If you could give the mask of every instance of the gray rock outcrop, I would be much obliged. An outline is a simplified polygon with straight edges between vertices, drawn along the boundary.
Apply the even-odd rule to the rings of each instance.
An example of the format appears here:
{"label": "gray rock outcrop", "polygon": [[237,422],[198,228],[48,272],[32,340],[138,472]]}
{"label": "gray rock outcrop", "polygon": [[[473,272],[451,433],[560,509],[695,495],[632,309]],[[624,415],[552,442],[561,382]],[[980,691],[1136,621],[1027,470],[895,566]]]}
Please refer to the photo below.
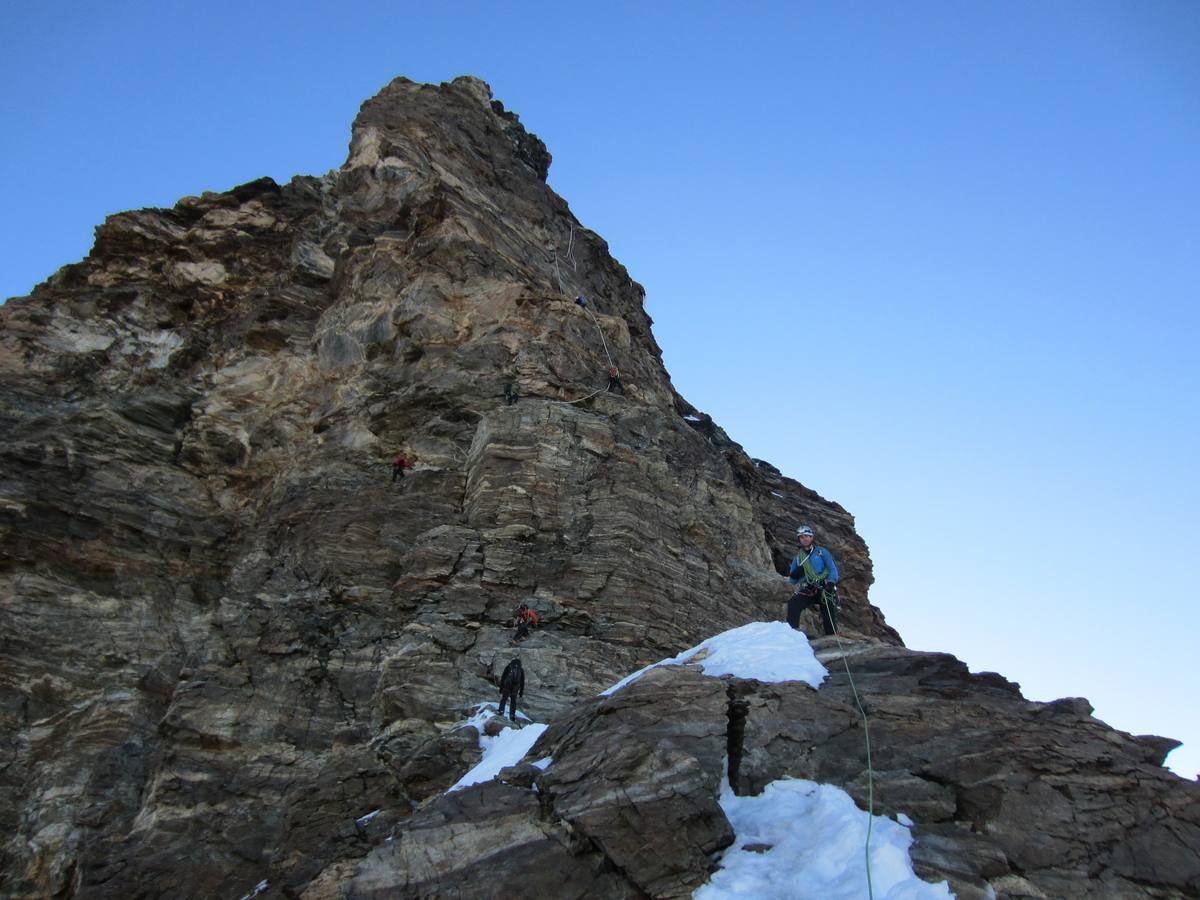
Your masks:
{"label": "gray rock outcrop", "polygon": [[864,733],[842,660],[847,659],[872,732],[875,814],[912,818],[914,869],[929,881],[947,880],[959,898],[1012,897],[1186,897],[1200,891],[1200,787],[1162,769],[1163,743],[1114,731],[1091,717],[1086,701],[1029,702],[1016,686],[991,673],[973,675],[951,655],[917,652],[863,638],[839,645],[824,637],[815,646],[830,675],[817,691],[802,682],[766,683],[731,676],[707,677],[694,664],[656,668],[613,695],[582,701],[549,728],[528,755],[554,760],[532,779],[532,792],[500,779],[432,800],[394,841],[375,849],[351,872],[341,871],[336,882],[317,879],[308,899],[435,896],[451,887],[465,896],[519,896],[528,873],[569,852],[577,860],[571,885],[548,896],[686,897],[707,880],[711,856],[735,839],[716,799],[725,777],[739,794],[757,794],[772,780],[791,777],[838,785],[869,807]]}
{"label": "gray rock outcrop", "polygon": [[[811,521],[843,567],[843,624],[861,640],[882,713],[896,705],[897,741],[940,689],[936,672],[904,682],[902,641],[868,599],[872,563],[848,513],[744,450],[672,388],[637,283],[545,183],[550,153],[476,78],[432,87],[398,79],[361,107],[342,168],[280,185],[269,179],[107,219],[89,256],[0,308],[0,734],[0,891],[10,897],[240,897],[265,880],[270,896],[478,892],[490,858],[554,860],[560,875],[522,883],[549,896],[677,896],[699,883],[730,832],[715,804],[732,690],[750,709],[736,784],[749,791],[779,774],[816,773],[862,794],[856,774],[815,750],[790,761],[772,747],[823,735],[836,747],[854,732],[836,683],[806,699],[680,674],[636,721],[646,735],[587,736],[594,760],[570,738],[608,708],[593,695],[628,673],[732,626],[781,617],[794,524]],[[951,752],[885,760],[884,802],[914,810],[921,866],[969,885],[1021,878],[1050,894],[1084,872],[1118,888],[1194,892],[1194,788],[1156,765],[1168,744],[1112,733],[1069,703],[1052,712],[1017,716],[999,743],[1033,758],[1048,722],[1061,744],[1082,730],[1121,750],[1061,754],[1056,766],[1092,766],[1090,786],[1052,787],[1054,772],[987,759],[974,769]],[[445,796],[441,793],[478,758],[471,733],[453,728],[474,704],[496,699],[499,672],[519,649],[528,678],[521,709],[551,728],[556,766]],[[1024,857],[1010,845],[1048,789],[1068,864]],[[953,677],[948,688],[979,705],[972,735],[995,713],[977,692],[1032,709],[996,680]],[[1104,849],[1069,825],[1108,793],[1117,797]],[[444,869],[435,864],[455,835],[471,835],[479,869]],[[514,650],[510,610],[524,600],[540,614],[541,626]],[[782,709],[817,718],[772,737],[758,730]],[[595,773],[635,778],[615,805]],[[1005,857],[1004,869],[958,854],[976,845]],[[669,709],[684,694],[703,714],[688,725]],[[393,482],[389,461],[402,452],[416,465]],[[609,365],[619,368],[624,394],[607,391]],[[644,820],[630,828],[628,801]]]}

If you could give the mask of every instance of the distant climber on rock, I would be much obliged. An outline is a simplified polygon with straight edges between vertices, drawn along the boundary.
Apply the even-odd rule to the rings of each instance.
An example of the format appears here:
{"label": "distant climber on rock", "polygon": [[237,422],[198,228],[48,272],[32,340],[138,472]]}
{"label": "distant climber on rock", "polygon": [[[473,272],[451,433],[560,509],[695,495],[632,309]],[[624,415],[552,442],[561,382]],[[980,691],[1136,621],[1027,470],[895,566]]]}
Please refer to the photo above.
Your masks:
{"label": "distant climber on rock", "polygon": [[397,454],[393,460],[392,469],[392,479],[393,484],[397,479],[404,479],[404,469],[411,469],[412,465],[408,459],[402,454]]}
{"label": "distant climber on rock", "polygon": [[836,635],[837,587],[839,573],[832,555],[826,548],[816,545],[814,531],[810,525],[801,525],[796,531],[801,550],[791,561],[788,577],[789,584],[800,587],[790,598],[787,609],[787,622],[794,629],[799,630],[799,617],[812,603],[817,603],[820,609],[825,635]]}
{"label": "distant climber on rock", "polygon": [[514,383],[509,382],[505,384],[504,391],[504,398],[507,405],[513,405],[517,403],[519,398],[518,390]]}
{"label": "distant climber on rock", "polygon": [[539,626],[538,615],[523,602],[514,609],[509,625],[517,629],[511,643],[515,644],[529,636],[531,628]]}
{"label": "distant climber on rock", "polygon": [[608,370],[608,382],[607,391],[616,393],[624,397],[625,391],[620,379],[619,370],[614,366],[610,366]]}
{"label": "distant climber on rock", "polygon": [[525,681],[523,667],[519,659],[514,657],[507,665],[503,671],[500,681],[500,692],[499,713],[503,718],[506,701],[510,706],[510,713],[508,717],[514,721],[516,720],[516,704],[518,696],[523,696]]}
{"label": "distant climber on rock", "polygon": [[588,305],[587,297],[580,295],[575,298],[575,304],[586,309]]}

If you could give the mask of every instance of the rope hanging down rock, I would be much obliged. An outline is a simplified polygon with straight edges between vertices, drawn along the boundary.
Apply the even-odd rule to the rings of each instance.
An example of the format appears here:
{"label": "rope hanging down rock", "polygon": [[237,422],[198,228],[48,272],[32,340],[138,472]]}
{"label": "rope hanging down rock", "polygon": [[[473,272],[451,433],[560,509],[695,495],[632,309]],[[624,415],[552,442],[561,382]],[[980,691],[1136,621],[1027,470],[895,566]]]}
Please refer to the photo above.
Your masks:
{"label": "rope hanging down rock", "polygon": [[[588,305],[580,304],[591,320],[597,331],[610,369],[617,369],[599,321]],[[559,259],[556,246],[551,245],[551,250],[555,274],[561,296],[565,299],[569,296],[565,288],[559,263]],[[570,231],[566,259],[571,265],[573,271],[577,272],[576,262],[573,257],[574,229],[572,224]],[[607,388],[601,388],[586,396],[572,401],[563,401],[571,404],[576,404],[592,398],[604,392]]]}
{"label": "rope hanging down rock", "polygon": [[868,718],[859,696],[848,662],[845,648],[841,641],[838,629],[833,617],[829,592],[822,588],[821,595],[827,617],[833,626],[833,631],[852,692],[857,709],[863,724],[866,754],[866,768],[868,779],[868,815],[866,836],[864,846],[864,856],[869,900],[874,899],[870,855],[870,843],[874,814],[874,775],[872,763],[869,724]]}

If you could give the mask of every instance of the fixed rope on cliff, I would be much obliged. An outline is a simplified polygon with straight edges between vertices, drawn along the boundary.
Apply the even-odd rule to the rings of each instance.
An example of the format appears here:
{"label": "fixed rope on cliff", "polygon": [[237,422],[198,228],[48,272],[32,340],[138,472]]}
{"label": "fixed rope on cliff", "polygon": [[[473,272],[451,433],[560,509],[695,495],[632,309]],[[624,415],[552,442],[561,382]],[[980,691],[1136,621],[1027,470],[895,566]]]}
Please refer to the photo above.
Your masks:
{"label": "fixed rope on cliff", "polygon": [[[592,393],[585,397],[568,402],[573,404],[582,402],[606,391],[617,393],[624,397],[624,388],[620,380],[619,371],[608,346],[606,337],[598,319],[594,313],[586,295],[578,294],[574,300],[575,305],[579,306],[589,317],[597,331],[608,365],[607,375],[608,381],[607,386]],[[564,298],[568,295],[562,276],[557,249],[552,243],[549,249],[551,250],[555,274],[560,293]],[[576,265],[573,257],[574,229],[572,225],[565,259],[571,263],[572,271],[576,271]]]}
{"label": "fixed rope on cliff", "polygon": [[604,352],[609,364],[610,368],[615,368],[615,363],[609,350],[603,330],[600,325],[585,296],[581,295],[576,298],[576,304],[581,306],[591,319],[599,334]]}

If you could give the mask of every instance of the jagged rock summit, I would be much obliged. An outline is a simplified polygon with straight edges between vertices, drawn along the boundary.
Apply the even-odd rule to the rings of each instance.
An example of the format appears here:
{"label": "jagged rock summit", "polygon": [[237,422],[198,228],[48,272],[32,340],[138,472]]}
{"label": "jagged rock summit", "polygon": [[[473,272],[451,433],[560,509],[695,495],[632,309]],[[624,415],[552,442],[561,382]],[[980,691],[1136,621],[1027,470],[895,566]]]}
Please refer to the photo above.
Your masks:
{"label": "jagged rock summit", "polygon": [[[341,169],[279,185],[269,179],[106,220],[88,257],[0,309],[1,581],[0,889],[6,896],[169,897],[260,896],[502,896],[528,888],[532,860],[550,852],[566,874],[539,889],[548,896],[682,896],[701,883],[728,834],[712,792],[730,750],[742,791],[788,774],[840,783],[862,797],[858,727],[835,676],[819,690],[665,672],[602,701],[595,694],[630,672],[743,623],[780,618],[795,523],[811,521],[843,567],[843,621],[881,734],[884,806],[912,817],[921,874],[950,880],[963,896],[1193,896],[1199,888],[1197,788],[1160,768],[1171,741],[1122,735],[1093,720],[1085,703],[1031,704],[998,676],[971,676],[950,656],[910,653],[868,600],[872,564],[848,513],[745,451],[671,387],[637,283],[545,183],[551,155],[477,78],[435,86],[398,79],[361,107]],[[542,740],[555,766],[441,796],[479,757],[473,729],[453,729],[472,705],[495,698],[498,673],[519,653],[529,682],[520,709],[551,727]],[[516,648],[507,621],[520,601],[537,610],[542,624]],[[401,480],[390,471],[397,452],[415,463]],[[624,394],[607,390],[609,367],[617,367]]]}

